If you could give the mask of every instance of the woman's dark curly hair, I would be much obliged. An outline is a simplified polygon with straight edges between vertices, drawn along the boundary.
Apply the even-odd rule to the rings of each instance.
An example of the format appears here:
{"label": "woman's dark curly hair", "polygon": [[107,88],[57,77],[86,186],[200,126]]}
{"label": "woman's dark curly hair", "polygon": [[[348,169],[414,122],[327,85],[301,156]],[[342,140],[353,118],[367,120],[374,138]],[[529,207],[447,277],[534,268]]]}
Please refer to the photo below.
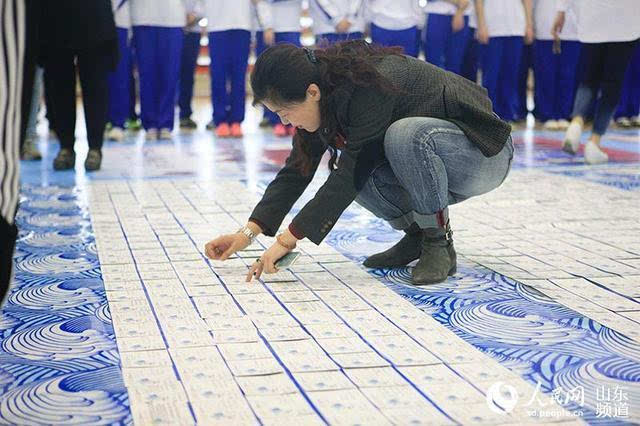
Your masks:
{"label": "woman's dark curly hair", "polygon": [[[376,63],[388,55],[401,55],[402,48],[391,48],[372,45],[363,40],[355,40],[336,43],[328,47],[311,51],[291,44],[278,44],[267,49],[258,57],[251,75],[251,84],[254,96],[254,105],[267,101],[281,107],[305,101],[307,87],[313,83],[319,86],[321,93],[320,107],[321,115],[320,138],[329,148],[331,155],[329,166],[330,170],[334,169],[337,158],[336,137],[340,130],[332,106],[340,92],[335,90],[346,84],[376,89],[384,92],[393,93],[398,91],[388,79],[379,73],[375,67]],[[297,129],[293,142],[302,154],[293,162],[305,176],[311,172],[311,163],[312,149],[310,144],[304,142],[311,134],[303,129]]]}

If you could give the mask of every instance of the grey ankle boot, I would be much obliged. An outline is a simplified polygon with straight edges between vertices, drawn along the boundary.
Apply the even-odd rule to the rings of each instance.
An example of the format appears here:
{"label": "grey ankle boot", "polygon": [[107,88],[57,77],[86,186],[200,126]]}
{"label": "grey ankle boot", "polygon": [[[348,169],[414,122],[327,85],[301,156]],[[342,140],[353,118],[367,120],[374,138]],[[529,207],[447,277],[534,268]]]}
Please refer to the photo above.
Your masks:
{"label": "grey ankle boot", "polygon": [[392,268],[404,266],[421,256],[423,233],[417,224],[413,223],[409,228],[405,230],[405,236],[397,243],[394,246],[383,252],[375,254],[369,257],[364,261],[363,266],[370,268]]}
{"label": "grey ankle boot", "polygon": [[418,263],[412,273],[412,283],[418,285],[433,284],[445,281],[447,277],[456,273],[457,265],[457,258],[453,243],[451,230],[448,221],[445,227],[431,228],[423,229],[423,234],[422,251]]}

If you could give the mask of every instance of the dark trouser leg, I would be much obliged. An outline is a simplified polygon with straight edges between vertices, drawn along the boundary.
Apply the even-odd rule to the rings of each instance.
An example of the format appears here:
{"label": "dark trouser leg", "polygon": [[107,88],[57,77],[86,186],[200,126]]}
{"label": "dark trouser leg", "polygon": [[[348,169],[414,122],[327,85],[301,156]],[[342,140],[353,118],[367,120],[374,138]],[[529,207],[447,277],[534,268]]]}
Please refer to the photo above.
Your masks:
{"label": "dark trouser leg", "polygon": [[103,45],[97,48],[81,51],[78,55],[78,64],[80,80],[83,94],[83,103],[84,107],[88,141],[90,149],[100,150],[103,143],[103,136],[107,118],[108,104],[108,75],[111,56],[108,46]]}
{"label": "dark trouser leg", "polygon": [[46,88],[53,112],[54,123],[55,125],[54,129],[57,133],[59,138],[61,147],[72,150],[75,140],[76,110],[76,96],[75,92],[76,82],[75,52],[69,49],[61,49],[49,48],[46,54],[45,67],[45,80],[47,80]]}
{"label": "dark trouser leg", "polygon": [[639,40],[629,42],[611,43],[606,43],[606,49],[604,54],[602,79],[600,85],[602,94],[599,105],[594,119],[593,132],[598,135],[604,135],[620,99],[625,73],[635,49],[638,44]]}

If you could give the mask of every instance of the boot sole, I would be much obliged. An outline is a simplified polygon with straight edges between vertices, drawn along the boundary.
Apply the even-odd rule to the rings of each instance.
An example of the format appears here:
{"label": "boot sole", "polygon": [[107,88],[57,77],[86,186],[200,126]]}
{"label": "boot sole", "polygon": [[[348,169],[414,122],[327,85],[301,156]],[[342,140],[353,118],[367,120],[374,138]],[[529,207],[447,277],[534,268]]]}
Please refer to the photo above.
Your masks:
{"label": "boot sole", "polygon": [[[413,285],[424,285],[435,284],[443,282],[447,279],[446,278],[442,280],[426,281],[420,282],[416,282],[412,280]],[[447,275],[448,276],[452,276],[456,274],[457,272],[457,265],[453,265],[453,266],[449,271]]]}

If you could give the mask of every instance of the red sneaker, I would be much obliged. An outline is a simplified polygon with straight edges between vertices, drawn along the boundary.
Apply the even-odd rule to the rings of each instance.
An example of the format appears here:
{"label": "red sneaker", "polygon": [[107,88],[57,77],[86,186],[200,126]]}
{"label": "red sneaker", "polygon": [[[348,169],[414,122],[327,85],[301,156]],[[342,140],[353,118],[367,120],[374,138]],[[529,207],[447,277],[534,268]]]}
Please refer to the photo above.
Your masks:
{"label": "red sneaker", "polygon": [[231,123],[230,133],[231,137],[235,138],[239,138],[243,137],[243,134],[240,123]]}
{"label": "red sneaker", "polygon": [[283,124],[279,123],[274,126],[273,131],[274,136],[279,137],[286,137],[288,134],[288,130]]}
{"label": "red sneaker", "polygon": [[221,123],[216,127],[215,134],[216,136],[222,138],[227,138],[231,136],[231,132],[228,124],[226,123]]}

